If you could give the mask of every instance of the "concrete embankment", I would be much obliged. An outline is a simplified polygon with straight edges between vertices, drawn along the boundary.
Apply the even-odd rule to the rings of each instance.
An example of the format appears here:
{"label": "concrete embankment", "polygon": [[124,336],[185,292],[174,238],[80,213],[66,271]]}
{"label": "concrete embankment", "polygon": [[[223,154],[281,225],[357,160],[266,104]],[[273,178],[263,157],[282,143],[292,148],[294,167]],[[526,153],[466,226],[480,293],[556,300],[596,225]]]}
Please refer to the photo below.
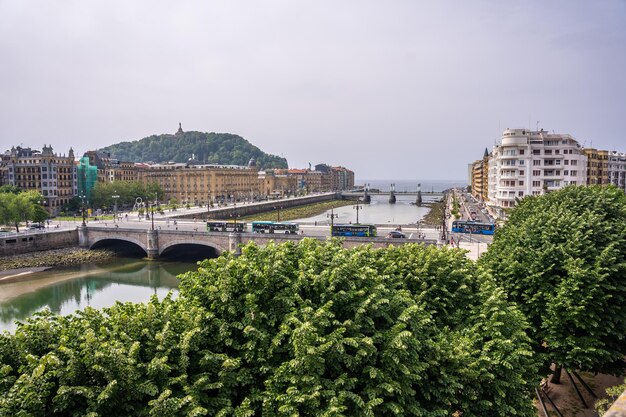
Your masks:
{"label": "concrete embankment", "polygon": [[69,230],[38,232],[34,232],[15,234],[0,237],[0,257],[9,256],[16,254],[21,254],[33,252],[38,252],[47,250],[78,246],[78,233],[76,229]]}

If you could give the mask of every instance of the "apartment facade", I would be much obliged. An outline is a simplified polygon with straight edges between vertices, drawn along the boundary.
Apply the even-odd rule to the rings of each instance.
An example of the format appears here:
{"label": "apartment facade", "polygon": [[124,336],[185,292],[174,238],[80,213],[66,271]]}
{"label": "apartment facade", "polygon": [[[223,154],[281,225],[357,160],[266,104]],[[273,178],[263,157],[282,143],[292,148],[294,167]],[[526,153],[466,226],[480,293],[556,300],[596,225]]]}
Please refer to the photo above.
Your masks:
{"label": "apartment facade", "polygon": [[506,218],[505,209],[515,207],[517,200],[529,195],[538,195],[559,189],[565,186],[587,184],[587,156],[576,139],[570,135],[550,133],[544,130],[532,131],[525,129],[506,129],[503,133],[500,144],[494,146],[488,165],[488,203],[499,218]]}
{"label": "apartment facade", "polygon": [[137,170],[134,162],[128,162],[120,161],[116,158],[112,158],[110,153],[97,151],[89,151],[84,154],[84,157],[89,157],[89,164],[92,166],[96,166],[98,171],[98,182],[131,181],[136,181],[138,178]]}
{"label": "apartment facade", "polygon": [[44,199],[47,211],[53,215],[59,214],[62,206],[70,202],[77,192],[77,177],[73,151],[71,147],[67,156],[54,153],[52,146],[44,145],[41,151],[29,148],[13,147],[2,156],[1,170],[4,184],[16,186],[25,191],[33,190],[40,192]]}
{"label": "apartment facade", "polygon": [[476,198],[482,201],[488,201],[488,176],[489,160],[490,156],[486,148],[482,159],[474,161],[471,165],[470,174],[471,178],[470,182],[471,186],[471,194]]}
{"label": "apartment facade", "polygon": [[585,148],[584,151],[587,157],[587,179],[586,183],[589,185],[605,185],[609,183],[608,161],[609,157],[609,152],[605,150],[600,150],[593,148]]}
{"label": "apartment facade", "polygon": [[135,164],[138,180],[145,184],[156,183],[160,185],[164,191],[166,201],[176,200],[180,204],[205,205],[210,202],[250,200],[261,196],[261,190],[258,172],[255,166],[216,165],[210,164],[181,163],[152,164],[139,163]]}
{"label": "apartment facade", "polygon": [[615,185],[626,192],[626,153],[619,152],[615,151],[608,151],[608,182]]}

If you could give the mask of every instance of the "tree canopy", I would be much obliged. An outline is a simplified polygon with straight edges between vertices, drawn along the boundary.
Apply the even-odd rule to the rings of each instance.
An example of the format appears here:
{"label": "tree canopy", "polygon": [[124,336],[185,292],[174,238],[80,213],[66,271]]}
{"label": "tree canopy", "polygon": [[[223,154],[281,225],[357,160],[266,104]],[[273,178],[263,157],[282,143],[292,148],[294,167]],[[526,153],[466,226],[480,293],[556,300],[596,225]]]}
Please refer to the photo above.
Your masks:
{"label": "tree canopy", "polygon": [[0,192],[0,224],[15,226],[17,232],[19,232],[19,223],[29,221],[41,222],[47,219],[49,215],[42,203],[45,198],[37,191],[20,192],[16,194],[12,191]]}
{"label": "tree canopy", "polygon": [[512,212],[506,225],[498,231],[488,251],[481,259],[481,264],[491,271],[498,283],[507,290],[510,299],[516,302],[529,320],[534,347],[546,367],[553,362],[571,369],[612,372],[619,371],[616,362],[621,362],[626,354],[626,195],[614,186],[596,187],[571,186],[542,196],[524,198]]}
{"label": "tree canopy", "polygon": [[[91,200],[94,208],[104,208],[113,207],[117,200],[118,207],[125,205],[132,206],[135,202],[137,197],[141,197],[143,202],[158,200],[162,201],[164,194],[162,187],[157,183],[144,184],[138,181],[116,181],[114,182],[98,182],[93,189],[91,195]],[[116,194],[118,198],[113,198]]]}
{"label": "tree canopy", "polygon": [[179,162],[185,162],[193,156],[199,161],[211,164],[238,165],[247,165],[251,158],[255,158],[257,165],[260,169],[275,168],[287,168],[287,160],[283,157],[267,154],[238,135],[223,133],[208,133],[191,131],[178,135],[164,134],[147,137],[137,141],[123,142],[105,147],[102,151],[111,152],[118,160],[134,162],[165,162],[170,161]]}
{"label": "tree canopy", "polygon": [[18,326],[14,335],[0,335],[0,410],[0,415],[51,415],[250,416],[254,415],[365,416],[407,415],[416,416],[534,416],[529,392],[536,375],[524,318],[515,305],[506,301],[503,292],[458,251],[413,245],[377,250],[366,247],[342,249],[336,240],[323,243],[306,239],[299,244],[270,245],[263,248],[246,244],[240,257],[230,254],[200,263],[199,270],[182,275],[178,299],[152,300],[147,304],[119,304],[103,310],[88,309],[64,318],[45,313]]}

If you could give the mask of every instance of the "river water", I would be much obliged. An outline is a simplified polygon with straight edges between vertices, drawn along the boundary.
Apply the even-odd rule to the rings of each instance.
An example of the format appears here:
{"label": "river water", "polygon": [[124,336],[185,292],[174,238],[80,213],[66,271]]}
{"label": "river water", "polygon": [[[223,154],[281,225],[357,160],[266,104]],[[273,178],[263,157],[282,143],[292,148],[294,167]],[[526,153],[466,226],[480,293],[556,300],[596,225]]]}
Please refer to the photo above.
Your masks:
{"label": "river water", "polygon": [[[37,312],[47,308],[55,313],[64,315],[89,306],[96,308],[112,306],[116,301],[125,302],[139,302],[146,301],[154,294],[163,299],[170,291],[177,295],[178,280],[177,275],[196,268],[196,262],[151,262],[134,258],[118,258],[109,264],[87,265],[55,271],[46,271],[25,275],[16,281],[0,283],[0,331],[5,330],[13,331],[16,327],[15,321],[23,321]],[[388,204],[389,195],[372,196],[371,204],[359,204],[359,222],[366,223],[397,225],[414,224],[428,212],[429,208],[413,205],[417,196],[397,195],[396,204]],[[335,223],[356,223],[356,209],[351,205],[334,209]],[[300,219],[301,222],[324,224],[330,223],[329,211],[320,215],[305,219]],[[423,202],[432,201],[440,198],[424,195]]]}
{"label": "river water", "polygon": [[125,302],[147,301],[154,293],[161,299],[170,292],[177,293],[178,281],[177,275],[195,268],[196,264],[192,262],[153,262],[132,258],[117,258],[114,262],[96,265],[85,264],[77,267],[54,271],[46,271],[29,274],[18,280],[0,285],[0,330],[13,331],[16,327],[15,320],[21,321],[46,308],[57,314],[65,315],[88,306],[99,308],[112,306],[116,301]]}
{"label": "river water", "polygon": [[[368,223],[380,225],[403,225],[414,224],[431,210],[427,207],[419,207],[414,204],[416,200],[416,195],[396,195],[396,204],[389,204],[389,195],[372,195],[370,204],[359,204],[358,217],[358,223]],[[336,215],[334,223],[357,223],[357,213],[356,204],[335,208],[332,214]],[[330,218],[331,210],[322,214],[308,218],[296,220],[299,222],[323,224],[323,225],[330,224]],[[440,199],[440,196],[430,196],[424,195],[422,202],[432,202]]]}

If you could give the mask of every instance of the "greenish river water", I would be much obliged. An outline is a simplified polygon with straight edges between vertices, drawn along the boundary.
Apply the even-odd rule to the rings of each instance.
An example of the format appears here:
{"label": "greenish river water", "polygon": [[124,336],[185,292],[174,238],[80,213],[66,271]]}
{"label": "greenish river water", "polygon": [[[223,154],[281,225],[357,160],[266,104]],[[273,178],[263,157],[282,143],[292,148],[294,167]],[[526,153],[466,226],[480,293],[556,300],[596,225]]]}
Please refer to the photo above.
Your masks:
{"label": "greenish river water", "polygon": [[124,302],[145,302],[155,293],[160,299],[172,292],[177,295],[178,281],[177,275],[196,268],[196,262],[153,262],[132,258],[118,258],[112,263],[95,265],[85,264],[78,267],[54,271],[38,272],[21,276],[17,281],[0,283],[0,331],[5,330],[13,331],[16,327],[15,321],[21,321],[46,308],[57,314],[65,315],[88,306],[99,308],[111,306],[117,301]]}

